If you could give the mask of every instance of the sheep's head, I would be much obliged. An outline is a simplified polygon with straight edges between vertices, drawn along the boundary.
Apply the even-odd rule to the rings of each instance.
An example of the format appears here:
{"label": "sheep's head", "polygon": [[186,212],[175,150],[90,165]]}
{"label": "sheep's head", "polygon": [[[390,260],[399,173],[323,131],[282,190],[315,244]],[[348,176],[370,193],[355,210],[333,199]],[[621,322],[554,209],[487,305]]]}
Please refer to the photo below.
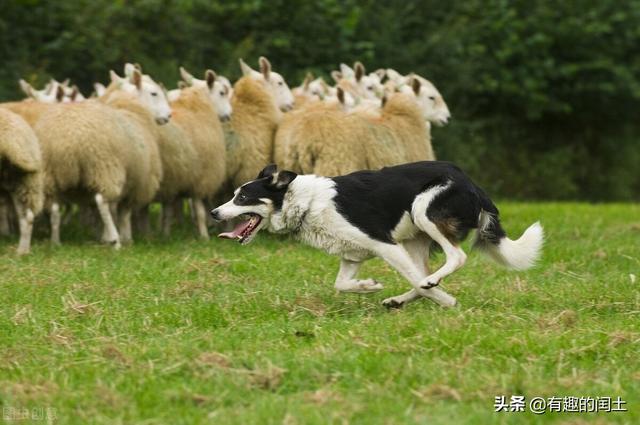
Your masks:
{"label": "sheep's head", "polygon": [[371,73],[367,75],[363,64],[357,61],[354,66],[354,71],[355,73],[354,78],[359,90],[359,94],[366,99],[378,99],[382,98],[384,92],[384,88],[381,82],[381,75],[377,72]]}
{"label": "sheep's head", "polygon": [[426,120],[439,126],[446,125],[451,116],[450,112],[441,94],[431,82],[417,75],[413,75],[409,77],[407,85],[400,87],[400,91],[404,93],[409,93],[414,95]]}
{"label": "sheep's head", "polygon": [[264,57],[259,57],[260,72],[256,71],[251,68],[240,58],[240,65],[244,76],[250,76],[254,79],[265,83],[269,91],[272,95],[278,108],[284,112],[291,110],[294,105],[294,98],[292,93],[283,77],[279,73],[272,71],[270,62]]}
{"label": "sheep's head", "polygon": [[205,79],[203,80],[195,78],[182,67],[180,69],[181,76],[186,84],[190,86],[206,88],[210,98],[215,106],[221,121],[227,121],[231,118],[232,108],[230,101],[231,95],[230,83],[229,80],[222,76],[218,76],[213,70],[207,70],[205,73]]}
{"label": "sheep's head", "polygon": [[125,75],[128,74],[127,78],[121,78],[111,70],[111,80],[115,83],[123,90],[136,95],[141,103],[151,112],[156,122],[161,125],[167,123],[171,116],[171,109],[164,89],[157,83],[147,75],[143,75],[137,67],[128,72],[125,66]]}
{"label": "sheep's head", "polygon": [[19,82],[21,88],[27,96],[39,102],[46,103],[67,103],[72,101],[65,93],[63,86],[58,82],[54,80],[47,84],[43,90],[37,90],[24,80],[20,79]]}

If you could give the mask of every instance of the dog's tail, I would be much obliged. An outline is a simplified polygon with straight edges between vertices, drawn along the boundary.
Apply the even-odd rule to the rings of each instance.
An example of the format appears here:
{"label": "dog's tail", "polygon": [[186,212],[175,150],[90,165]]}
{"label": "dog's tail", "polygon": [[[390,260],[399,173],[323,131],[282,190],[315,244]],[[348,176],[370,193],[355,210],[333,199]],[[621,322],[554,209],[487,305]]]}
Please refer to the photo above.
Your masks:
{"label": "dog's tail", "polygon": [[528,227],[519,239],[513,240],[508,238],[500,223],[498,210],[486,196],[482,201],[483,206],[479,216],[478,229],[474,247],[477,247],[485,252],[495,260],[507,267],[517,270],[524,270],[533,266],[539,258],[544,239],[544,233],[541,224],[537,222]]}

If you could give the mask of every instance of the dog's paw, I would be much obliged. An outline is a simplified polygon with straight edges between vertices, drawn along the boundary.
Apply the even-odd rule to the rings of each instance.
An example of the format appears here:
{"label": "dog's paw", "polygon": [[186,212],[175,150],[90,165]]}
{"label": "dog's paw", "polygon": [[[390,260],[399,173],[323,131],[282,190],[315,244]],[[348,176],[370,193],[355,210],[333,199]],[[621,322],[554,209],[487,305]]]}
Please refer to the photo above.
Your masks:
{"label": "dog's paw", "polygon": [[389,309],[398,309],[403,307],[405,303],[397,298],[400,298],[398,297],[391,297],[382,301],[382,305],[385,307]]}
{"label": "dog's paw", "polygon": [[358,288],[359,288],[361,292],[365,293],[376,292],[381,290],[385,288],[384,287],[381,283],[376,281],[372,279],[365,279],[367,280],[362,280],[358,281]]}
{"label": "dog's paw", "polygon": [[421,288],[427,290],[437,286],[440,284],[440,280],[434,280],[427,277],[421,283]]}
{"label": "dog's paw", "polygon": [[336,289],[341,292],[354,293],[370,293],[379,291],[385,288],[382,284],[372,279],[367,279],[365,280],[354,280],[350,281],[346,284],[341,284],[340,286],[336,286]]}

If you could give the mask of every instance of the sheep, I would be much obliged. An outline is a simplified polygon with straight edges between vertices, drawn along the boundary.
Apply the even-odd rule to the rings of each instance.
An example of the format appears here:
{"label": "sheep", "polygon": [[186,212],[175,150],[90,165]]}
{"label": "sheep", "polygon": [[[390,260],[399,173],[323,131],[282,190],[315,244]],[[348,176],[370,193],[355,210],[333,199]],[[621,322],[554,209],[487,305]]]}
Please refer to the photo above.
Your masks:
{"label": "sheep", "polygon": [[358,98],[371,99],[382,98],[384,92],[384,88],[381,81],[385,74],[385,71],[381,69],[367,75],[364,66],[361,62],[355,62],[353,69],[344,64],[340,65],[341,70],[332,72],[332,76],[335,80],[345,91]]}
{"label": "sheep", "polygon": [[296,172],[324,175],[340,175],[360,169],[373,169],[405,162],[434,159],[434,155],[431,147],[429,128],[425,121],[431,111],[424,110],[416,95],[420,93],[421,87],[420,79],[412,79],[413,96],[403,93],[393,94],[384,104],[379,116],[372,114],[370,110],[362,110],[349,113],[331,106],[314,106],[286,116],[277,132],[275,142],[275,161]]}
{"label": "sheep", "polygon": [[42,158],[38,140],[34,132],[27,122],[18,115],[4,108],[0,108],[0,197],[2,192],[12,200],[19,223],[20,237],[17,253],[21,255],[29,253],[34,218],[42,209],[44,200],[43,189]]}
{"label": "sheep", "polygon": [[[220,91],[227,92],[225,87],[215,83],[215,73],[208,71],[206,77],[207,83],[205,87],[194,86],[183,89],[178,99],[172,102],[173,117],[171,123],[161,129],[160,149],[165,173],[157,199],[163,203],[163,233],[168,234],[170,229],[174,206],[173,201],[180,196],[187,196],[191,198],[200,237],[205,240],[209,238],[206,222],[206,214],[203,200],[212,198],[220,189],[226,178],[225,140],[221,122],[213,98],[220,99]],[[231,111],[229,107],[222,117],[228,117]]]}
{"label": "sheep", "polygon": [[151,202],[158,188],[162,173],[156,140],[156,123],[161,124],[168,121],[171,109],[158,86],[148,81],[143,81],[140,73],[135,73],[135,84],[131,85],[121,79],[112,71],[112,84],[100,100],[68,104],[60,104],[44,113],[34,128],[42,147],[45,170],[45,195],[51,207],[52,241],[59,244],[59,202],[63,200],[94,201],[104,224],[104,240],[119,249],[121,245],[121,239],[114,222],[110,208],[120,204],[120,229],[123,241],[131,241],[130,219],[131,211]]}
{"label": "sheep", "polygon": [[[183,82],[190,86],[197,85],[195,86],[205,87],[207,84],[205,75],[205,80],[201,80],[196,78],[187,71],[184,67],[180,67],[179,69],[181,77]],[[229,98],[232,98],[233,94],[233,87],[229,80],[225,76],[219,75],[215,75],[215,80],[216,86],[220,85],[223,89],[226,88],[226,92]],[[216,89],[220,89],[220,87],[216,87]]]}
{"label": "sheep", "polygon": [[293,107],[294,101],[293,96],[282,76],[271,70],[271,65],[266,58],[261,57],[259,61],[260,65],[260,72],[254,71],[241,59],[240,65],[244,75],[234,86],[234,94],[232,100],[233,114],[230,122],[224,125],[225,134],[228,184],[234,188],[254,178],[265,165],[271,161],[273,154],[273,143],[275,132],[283,116],[282,111],[290,111]]}
{"label": "sheep", "polygon": [[[217,111],[219,117],[221,121],[228,121],[231,115],[232,107],[230,100],[232,96],[232,89],[230,86],[229,80],[222,76],[217,75],[213,70],[209,69],[205,71],[205,80],[200,80],[194,77],[190,74],[182,67],[180,67],[180,72],[184,82],[187,86],[200,87],[206,89]],[[173,101],[178,99],[177,96]]]}
{"label": "sheep", "polygon": [[86,100],[86,99],[81,93],[76,85],[69,87],[68,84],[69,80],[65,80],[65,82],[61,83],[53,79],[47,84],[43,90],[37,90],[24,80],[20,79],[19,84],[24,93],[29,97],[44,103],[61,103],[76,102]]}

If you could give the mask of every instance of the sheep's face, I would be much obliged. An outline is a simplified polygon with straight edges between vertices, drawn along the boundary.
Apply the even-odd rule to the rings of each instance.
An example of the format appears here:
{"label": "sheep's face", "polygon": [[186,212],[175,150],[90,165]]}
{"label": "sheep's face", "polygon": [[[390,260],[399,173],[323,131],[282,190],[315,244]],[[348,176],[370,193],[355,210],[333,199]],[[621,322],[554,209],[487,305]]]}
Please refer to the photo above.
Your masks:
{"label": "sheep's face", "polygon": [[158,84],[150,80],[145,80],[137,90],[140,100],[152,113],[157,123],[161,125],[166,123],[170,120],[171,114],[171,109],[168,100],[164,91]]}
{"label": "sheep's face", "polygon": [[244,61],[240,61],[242,71],[245,76],[249,76],[254,79],[263,82],[273,97],[276,105],[281,111],[285,112],[293,109],[294,103],[294,97],[284,78],[278,73],[272,71],[270,62],[264,57],[260,57],[259,61],[260,67],[260,72],[251,69]]}
{"label": "sheep's face", "polygon": [[441,126],[446,125],[451,116],[450,112],[442,96],[432,83],[421,77],[415,76],[410,79],[409,84],[401,87],[400,91],[404,93],[410,93],[414,95],[423,113],[424,119],[436,125]]}
{"label": "sheep's face", "polygon": [[136,94],[140,101],[152,114],[157,124],[162,125],[170,121],[171,113],[171,109],[164,89],[154,81],[147,75],[143,76],[137,70],[132,74],[131,83],[123,83],[122,88],[127,91]]}
{"label": "sheep's face", "polygon": [[360,90],[361,96],[365,99],[380,99],[384,93],[384,89],[383,85],[379,76],[373,73],[368,75],[362,76],[357,83]]}
{"label": "sheep's face", "polygon": [[214,104],[218,113],[219,119],[224,122],[229,120],[231,116],[232,110],[230,99],[230,92],[228,87],[223,82],[216,80],[210,89],[208,86],[208,89],[210,98]]}
{"label": "sheep's face", "polygon": [[[184,82],[188,85],[199,88],[205,88],[208,92],[210,98],[216,108],[220,121],[229,121],[232,112],[232,108],[230,100],[231,96],[231,85],[229,81],[226,77],[217,75],[213,70],[206,70],[204,80],[195,78],[183,68],[181,66],[180,72]],[[179,92],[171,96],[176,98],[179,97]]]}

